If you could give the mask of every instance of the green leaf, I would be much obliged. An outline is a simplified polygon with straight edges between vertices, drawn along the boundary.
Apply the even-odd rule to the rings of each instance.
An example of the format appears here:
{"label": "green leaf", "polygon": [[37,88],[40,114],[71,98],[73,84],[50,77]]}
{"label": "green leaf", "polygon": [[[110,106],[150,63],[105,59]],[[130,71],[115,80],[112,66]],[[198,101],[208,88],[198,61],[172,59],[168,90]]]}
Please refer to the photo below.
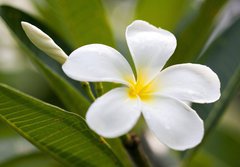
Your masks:
{"label": "green leaf", "polygon": [[[210,111],[214,106],[219,106],[217,105],[222,104],[227,100],[229,100],[229,97],[233,97],[234,95],[232,96],[228,95],[232,90],[237,88],[240,72],[239,74],[240,62],[240,58],[239,54],[240,52],[240,48],[238,44],[240,43],[240,40],[238,36],[240,35],[240,19],[239,19],[222,34],[216,39],[197,62],[209,66],[212,70],[216,72],[220,80],[221,84],[221,91],[222,95],[221,96],[220,101],[214,104],[205,105],[204,109],[198,107],[203,107],[203,105],[194,105],[196,106],[198,110],[200,115],[205,119],[210,114],[214,112]],[[233,85],[231,87],[231,85],[233,81]],[[231,92],[234,93],[235,95],[235,92]]]}
{"label": "green leaf", "polygon": [[[22,28],[20,22],[25,21],[29,22],[35,25],[51,36],[58,45],[63,48],[66,53],[70,53],[69,48],[63,41],[58,38],[48,29],[38,21],[27,14],[21,11],[11,7],[7,6],[0,6],[0,14],[3,19],[17,38],[21,43],[24,48],[27,52],[27,56],[31,59],[34,64],[44,75],[52,88],[62,101],[69,111],[78,113],[84,115],[90,104],[88,100],[79,92],[77,88],[71,85],[80,85],[80,83],[71,81],[67,78],[63,72],[62,73],[61,65],[56,62],[49,57],[44,53],[33,45],[27,37]],[[29,50],[33,53],[35,54],[30,54]]]}
{"label": "green leaf", "polygon": [[174,30],[176,26],[179,21],[191,4],[189,0],[170,0],[166,1],[156,0],[139,0],[137,4],[136,11],[136,18],[139,19],[145,20],[149,22],[154,25],[159,26],[165,29],[172,30]]}
{"label": "green leaf", "polygon": [[103,141],[90,130],[83,119],[76,114],[68,112],[25,95],[4,85],[0,84],[0,118],[13,128],[20,134],[36,146],[41,150],[49,154],[66,166],[88,166],[109,167],[122,166],[121,164],[107,144]]}
{"label": "green leaf", "polygon": [[108,23],[105,14],[103,6],[101,0],[71,0],[71,3],[67,0],[54,0],[48,1],[50,0],[46,0],[40,1],[36,0],[33,1],[40,13],[43,17],[44,22],[45,22],[54,30],[63,36],[66,41],[67,41],[75,48],[79,47],[83,45],[94,43],[100,43],[109,45],[113,46],[113,37]]}
{"label": "green leaf", "polygon": [[37,152],[35,153],[33,153],[16,157],[9,160],[3,163],[0,163],[0,166],[3,167],[37,167],[62,167],[62,165],[53,159],[48,156],[43,154],[44,153]]}
{"label": "green leaf", "polygon": [[[68,110],[79,114],[85,117],[85,112],[86,112],[90,103],[83,98],[83,96],[78,92],[80,84],[79,82],[75,82],[68,79],[62,71],[61,66],[54,61],[50,58],[44,53],[33,45],[27,38],[25,34],[20,26],[20,21],[24,20],[29,22],[35,25],[52,37],[57,44],[67,53],[70,53],[72,49],[50,30],[38,21],[25,13],[11,7],[5,6],[0,6],[0,13],[7,23],[12,29],[12,30],[19,39],[24,42],[23,44],[31,50],[35,54],[33,55],[29,53],[28,55],[39,68],[39,70],[43,72],[53,89],[64,103]],[[125,150],[120,142],[114,144],[113,148],[119,157],[123,160],[126,165],[131,163]],[[71,86],[74,85],[74,87]]]}
{"label": "green leaf", "polygon": [[[226,108],[229,104],[238,91],[240,87],[240,59],[239,52],[240,54],[240,49],[239,45],[240,41],[239,34],[240,36],[240,18],[234,24],[223,33],[220,37],[216,39],[208,49],[199,60],[198,62],[205,64],[215,71],[218,75],[221,82],[221,97],[219,101],[213,104],[205,105],[194,105],[193,107],[205,121],[205,136],[202,143],[206,142],[206,139],[209,134],[216,126],[219,120],[223,115],[226,110]],[[199,146],[188,152],[186,157],[186,161],[190,161],[202,144],[199,145]]]}
{"label": "green leaf", "polygon": [[[168,63],[168,64],[172,64],[190,62],[194,61],[199,55],[211,34],[211,33],[214,28],[214,22],[219,13],[224,5],[227,1],[228,0],[207,0],[202,3],[202,4],[201,8],[199,10],[187,25],[177,35],[178,46],[177,47],[175,52],[173,56]],[[194,13],[190,13],[191,16]]]}

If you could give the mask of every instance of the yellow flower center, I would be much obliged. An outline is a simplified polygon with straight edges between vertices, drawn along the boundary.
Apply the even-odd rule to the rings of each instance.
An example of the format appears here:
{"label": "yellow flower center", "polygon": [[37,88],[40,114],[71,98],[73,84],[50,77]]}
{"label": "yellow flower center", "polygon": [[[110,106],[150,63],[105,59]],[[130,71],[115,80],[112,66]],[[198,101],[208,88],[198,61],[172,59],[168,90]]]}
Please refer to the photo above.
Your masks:
{"label": "yellow flower center", "polygon": [[135,98],[140,97],[142,101],[143,100],[148,100],[153,92],[154,92],[155,88],[151,82],[147,83],[146,84],[146,80],[144,80],[144,77],[139,77],[137,80],[137,82],[133,81],[129,82],[131,83],[131,86],[129,88],[129,97],[131,98]]}

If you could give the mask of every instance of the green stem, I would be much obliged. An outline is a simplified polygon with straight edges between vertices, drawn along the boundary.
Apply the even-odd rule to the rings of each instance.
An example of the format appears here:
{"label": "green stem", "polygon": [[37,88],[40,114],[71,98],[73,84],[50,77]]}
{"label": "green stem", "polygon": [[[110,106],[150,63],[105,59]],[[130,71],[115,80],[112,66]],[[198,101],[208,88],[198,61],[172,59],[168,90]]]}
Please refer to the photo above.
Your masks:
{"label": "green stem", "polygon": [[100,96],[103,94],[103,86],[101,82],[98,82],[94,84],[96,93],[98,98]]}
{"label": "green stem", "polygon": [[81,82],[81,85],[84,90],[87,94],[88,96],[91,100],[91,101],[95,101],[95,97],[92,92],[90,85],[88,82]]}
{"label": "green stem", "polygon": [[123,143],[123,144],[137,167],[149,167],[151,166],[147,158],[142,149],[142,147],[140,147],[140,140],[138,136],[136,135],[128,134],[124,136],[121,139]]}

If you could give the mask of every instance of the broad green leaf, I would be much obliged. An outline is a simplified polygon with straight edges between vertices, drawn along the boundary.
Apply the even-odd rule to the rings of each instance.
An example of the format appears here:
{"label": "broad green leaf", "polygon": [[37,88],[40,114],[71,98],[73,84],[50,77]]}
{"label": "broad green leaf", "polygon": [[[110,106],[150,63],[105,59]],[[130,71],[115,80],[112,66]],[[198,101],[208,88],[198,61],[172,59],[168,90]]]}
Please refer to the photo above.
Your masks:
{"label": "broad green leaf", "polygon": [[20,134],[44,152],[45,152],[52,156],[66,166],[88,166],[109,167],[122,166],[120,162],[112,151],[105,142],[104,142],[88,128],[84,120],[79,116],[73,113],[67,112],[61,109],[35,99],[14,90],[7,86],[0,84],[0,118],[13,128]]}
{"label": "broad green leaf", "polygon": [[[191,62],[195,60],[198,56],[206,43],[214,27],[215,20],[224,5],[227,1],[227,0],[206,0],[202,3],[201,7],[197,13],[189,22],[177,35],[177,41],[178,45],[175,52],[173,56],[168,63],[169,64],[174,64],[178,63]],[[192,13],[189,14],[192,15]],[[184,18],[187,19],[189,18]]]}
{"label": "broad green leaf", "polygon": [[9,160],[3,163],[0,163],[0,166],[3,167],[37,167],[63,167],[62,165],[53,159],[48,156],[43,154],[44,153],[35,152],[37,153],[33,153],[16,157]]}
{"label": "broad green leaf", "polygon": [[138,0],[136,12],[136,18],[139,19],[145,20],[149,22],[154,25],[159,26],[165,29],[172,30],[174,30],[177,24],[181,18],[186,12],[190,5],[191,4],[189,0],[170,0],[166,1],[160,0]]}
{"label": "broad green leaf", "polygon": [[[222,116],[226,110],[226,108],[230,102],[232,98],[236,95],[240,87],[240,59],[239,52],[240,54],[240,49],[239,45],[240,41],[239,34],[240,36],[240,19],[239,19],[229,28],[218,38],[217,38],[203,55],[198,62],[203,63],[207,65],[215,71],[218,75],[220,79],[221,83],[221,97],[219,101],[215,103],[207,105],[195,105],[193,106],[203,119],[205,119],[205,136],[203,140],[202,144],[205,142],[208,135],[216,126],[219,120]],[[201,146],[201,143],[200,145],[187,153],[187,157],[186,161],[190,161],[196,152]]]}
{"label": "broad green leaf", "polygon": [[70,0],[72,1],[64,0],[50,0],[52,1],[46,0],[40,1],[38,0],[33,1],[43,18],[42,19],[54,30],[63,36],[65,40],[69,42],[75,49],[83,45],[94,43],[100,43],[109,45],[113,46],[113,39],[111,31],[105,15],[104,9],[101,0]]}
{"label": "broad green leaf", "polygon": [[[29,22],[35,25],[51,36],[59,46],[65,49],[65,52],[68,53],[70,49],[66,49],[64,48],[69,48],[63,41],[58,38],[48,29],[44,26],[38,21],[27,14],[21,11],[11,7],[7,6],[0,6],[0,14],[3,19],[6,23],[10,29],[21,43],[26,51],[26,55],[31,59],[34,64],[44,75],[48,81],[50,85],[55,92],[62,101],[69,111],[79,113],[84,115],[89,105],[89,101],[81,94],[79,92],[76,87],[73,87],[70,82],[62,71],[60,65],[50,58],[44,53],[34,46],[27,37],[22,28],[20,22],[25,21]],[[76,82],[71,82],[76,85]],[[32,52],[30,54],[29,50]],[[80,83],[79,84],[80,87]]]}

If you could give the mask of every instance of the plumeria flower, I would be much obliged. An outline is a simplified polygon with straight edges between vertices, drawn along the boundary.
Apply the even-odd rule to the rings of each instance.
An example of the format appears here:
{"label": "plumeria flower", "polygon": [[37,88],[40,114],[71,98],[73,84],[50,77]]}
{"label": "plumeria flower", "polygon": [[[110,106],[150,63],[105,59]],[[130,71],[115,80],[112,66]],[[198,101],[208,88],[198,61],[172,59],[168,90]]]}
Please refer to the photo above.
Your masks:
{"label": "plumeria flower", "polygon": [[[220,95],[220,82],[216,74],[208,67],[203,65],[191,63],[175,65],[162,69],[176,48],[176,40],[173,34],[160,28],[157,28],[144,21],[136,20],[126,28],[126,38],[136,69],[136,76],[125,58],[116,50],[108,46],[100,44],[93,44],[82,46],[71,53],[64,61],[62,68],[66,75],[75,80],[81,81],[100,82],[111,82],[123,84],[121,87],[115,88],[97,99],[90,107],[86,115],[86,121],[89,127],[98,134],[104,137],[111,138],[118,137],[127,133],[132,129],[142,114],[145,119],[148,126],[161,142],[173,149],[179,150],[183,150],[194,147],[201,142],[204,132],[203,122],[194,110],[189,107],[188,102],[199,103],[210,103],[219,99]],[[25,30],[29,37],[33,42],[37,38],[31,36],[31,31]],[[53,43],[54,48],[58,51],[58,48]],[[34,29],[25,27],[25,29]],[[38,47],[42,45],[43,41]]]}
{"label": "plumeria flower", "polygon": [[126,28],[126,38],[136,69],[137,76],[135,77],[133,72],[129,64],[126,60],[119,52],[112,48],[101,44],[92,44],[81,47],[71,53],[67,60],[62,67],[63,71],[71,78],[79,81],[102,82],[110,82],[121,83],[123,86],[112,90],[100,97],[92,104],[87,113],[86,120],[90,128],[103,137],[111,138],[118,137],[129,132],[136,123],[142,113],[149,127],[161,142],[174,149],[182,150],[196,146],[201,141],[204,131],[203,122],[196,112],[188,106],[185,102],[208,103],[216,101],[220,96],[220,83],[216,74],[209,68],[203,65],[195,64],[184,64],[174,65],[163,70],[163,67],[174,51],[176,47],[176,40],[173,34],[160,28],[157,28],[144,21],[135,21]]}

